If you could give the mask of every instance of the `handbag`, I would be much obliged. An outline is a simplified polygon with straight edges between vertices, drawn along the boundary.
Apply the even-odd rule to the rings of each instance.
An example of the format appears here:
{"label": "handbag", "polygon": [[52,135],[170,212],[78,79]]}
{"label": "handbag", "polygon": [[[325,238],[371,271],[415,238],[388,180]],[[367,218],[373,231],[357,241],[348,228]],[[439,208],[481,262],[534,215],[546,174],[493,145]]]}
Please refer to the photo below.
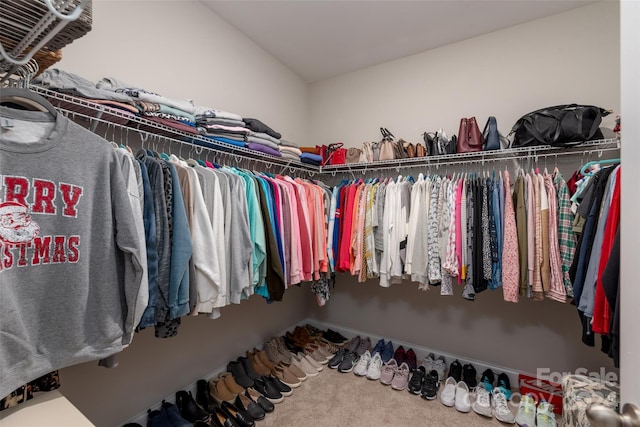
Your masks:
{"label": "handbag", "polygon": [[346,162],[347,164],[358,163],[360,162],[360,157],[362,152],[360,149],[351,147],[353,148],[349,148],[346,152]]}
{"label": "handbag", "polygon": [[512,147],[519,147],[541,145],[549,145],[559,147],[564,147],[578,144],[585,141],[603,138],[599,128],[603,116],[607,116],[610,112],[599,107],[586,105],[569,104],[549,107],[537,110],[522,116],[514,125],[509,135],[514,134]]}
{"label": "handbag", "polygon": [[394,140],[394,135],[385,128],[380,128],[382,136],[382,140],[379,142],[380,146],[379,159],[380,161],[387,160],[394,160],[397,150],[396,145],[393,140]]}
{"label": "handbag", "polygon": [[437,151],[440,155],[455,154],[457,151],[457,138],[454,134],[450,139],[444,130],[440,129],[436,133],[435,143]]}
{"label": "handbag", "polygon": [[402,159],[409,158],[409,155],[406,149],[405,143],[407,142],[402,139],[399,139],[398,141],[394,143],[394,155],[395,159]]}
{"label": "handbag", "polygon": [[416,153],[416,157],[423,157],[427,156],[427,151],[424,145],[419,143],[416,143],[416,148],[415,146]]}
{"label": "handbag", "polygon": [[413,143],[407,142],[404,143],[404,148],[407,154],[407,157],[410,158],[415,158],[416,156],[416,148]]}
{"label": "handbag", "polygon": [[327,156],[326,160],[322,164],[323,166],[327,164],[332,165],[338,165],[346,163],[346,154],[347,150],[343,148],[343,143],[333,143],[328,146],[327,151]]}
{"label": "handbag", "polygon": [[483,145],[483,139],[474,116],[470,118],[463,118],[460,120],[460,124],[457,141],[457,153],[469,153],[482,151]]}
{"label": "handbag", "polygon": [[497,125],[497,121],[494,116],[490,116],[487,121],[484,128],[483,132],[484,150],[486,151],[497,150],[501,149],[500,136]]}
{"label": "handbag", "polygon": [[362,146],[361,152],[361,162],[366,162],[366,163],[375,161],[374,160],[373,155],[372,143],[370,142],[364,142]]}

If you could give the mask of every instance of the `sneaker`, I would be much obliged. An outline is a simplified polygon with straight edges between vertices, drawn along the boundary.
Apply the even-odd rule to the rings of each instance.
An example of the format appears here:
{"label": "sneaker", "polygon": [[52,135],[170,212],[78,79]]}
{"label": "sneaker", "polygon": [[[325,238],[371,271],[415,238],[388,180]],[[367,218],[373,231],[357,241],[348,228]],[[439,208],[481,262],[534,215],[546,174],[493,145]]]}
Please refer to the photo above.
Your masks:
{"label": "sneaker", "polygon": [[328,364],[329,368],[333,369],[337,369],[340,365],[344,357],[348,352],[348,350],[346,349],[342,349],[336,353],[333,358],[329,360]]}
{"label": "sneaker", "polygon": [[371,347],[371,342],[370,338],[366,337],[366,338],[360,340],[360,342],[358,346],[355,351],[359,356],[361,356],[366,352],[364,351],[369,351]]}
{"label": "sneaker", "polygon": [[537,427],[556,427],[556,423],[555,414],[553,411],[553,405],[543,400],[539,404],[537,410],[536,417]]}
{"label": "sneaker", "polygon": [[386,363],[393,357],[394,351],[393,345],[391,341],[388,341],[385,345],[383,349],[380,354],[383,363]]}
{"label": "sneaker", "polygon": [[314,377],[318,375],[319,371],[315,367],[311,365],[305,357],[300,357],[299,354],[292,354],[292,364],[300,369],[305,373],[307,377]]}
{"label": "sneaker", "polygon": [[449,368],[449,372],[448,376],[453,377],[456,382],[456,383],[462,380],[462,367],[461,363],[457,360],[453,361],[455,362],[452,362]]}
{"label": "sneaker", "polygon": [[497,383],[497,387],[501,389],[508,401],[511,399],[512,393],[509,377],[504,373],[500,373],[498,376]]}
{"label": "sneaker", "polygon": [[[301,383],[300,379],[293,374],[287,367],[278,365],[274,370],[274,374],[278,379],[289,387],[294,388],[300,387]],[[262,378],[267,378],[266,376]]]}
{"label": "sneaker", "polygon": [[393,357],[396,361],[398,365],[398,366],[405,362],[405,350],[403,346],[399,346],[396,350],[393,356]]}
{"label": "sneaker", "polygon": [[380,378],[380,382],[385,385],[390,385],[396,372],[398,368],[398,365],[395,359],[391,358],[382,368]]}
{"label": "sneaker", "polygon": [[408,384],[408,391],[413,394],[419,395],[421,392],[425,378],[426,374],[425,366],[421,366],[414,370],[410,380]]}
{"label": "sneaker", "polygon": [[457,383],[453,376],[449,376],[446,381],[443,390],[440,395],[440,400],[442,404],[449,407],[453,407],[455,403],[456,389]]}
{"label": "sneaker", "polygon": [[[506,397],[500,388],[494,388],[492,392],[492,401],[494,409],[495,417],[500,421],[504,423],[514,424],[515,420],[515,417],[509,407]],[[533,427],[533,424],[530,426]]]}
{"label": "sneaker", "polygon": [[359,362],[360,356],[355,352],[347,352],[344,356],[340,364],[337,369],[340,373],[347,373],[352,372],[355,366]]}
{"label": "sneaker", "polygon": [[443,356],[439,356],[438,358],[434,360],[432,365],[432,369],[436,371],[438,374],[439,381],[443,381],[445,378],[446,366],[446,362],[444,357]]}
{"label": "sneaker", "polygon": [[405,354],[405,362],[409,367],[412,373],[417,367],[416,356],[414,351],[412,350],[414,349],[409,349]]}
{"label": "sneaker", "polygon": [[348,339],[339,333],[330,329],[329,329],[323,333],[322,336],[323,339],[329,342],[337,344],[345,344],[348,340]]}
{"label": "sneaker", "polygon": [[528,394],[522,397],[515,418],[515,422],[520,426],[535,426],[536,410],[536,402],[532,396]]}
{"label": "sneaker", "polygon": [[380,339],[376,344],[372,350],[371,353],[371,355],[375,355],[377,353],[381,353],[385,346],[385,342],[384,339]]}
{"label": "sneaker", "polygon": [[426,374],[421,392],[421,397],[428,400],[434,400],[437,396],[437,394],[440,384],[437,371],[433,370]]}
{"label": "sneaker", "polygon": [[481,376],[480,383],[486,390],[486,391],[491,392],[493,389],[493,385],[495,380],[495,376],[492,370],[490,369],[486,369],[482,374]]}
{"label": "sneaker", "polygon": [[459,381],[456,386],[455,395],[455,408],[460,412],[466,413],[470,412],[471,408],[470,400],[469,395],[469,388],[466,382],[462,381]]}
{"label": "sneaker", "polygon": [[472,406],[473,411],[480,415],[487,417],[492,417],[492,409],[491,405],[490,394],[483,385],[479,385],[474,388],[475,394],[475,400]]}
{"label": "sneaker", "polygon": [[278,403],[283,402],[284,398],[282,394],[276,387],[273,383],[269,381],[265,381],[264,378],[260,378],[255,381],[254,389],[258,392],[264,396],[268,400],[272,403]]}
{"label": "sneaker", "polygon": [[358,376],[365,376],[367,373],[369,364],[371,360],[371,355],[369,351],[370,350],[366,350],[362,356],[353,370],[354,374]]}
{"label": "sneaker", "polygon": [[267,376],[262,378],[262,379],[266,384],[270,384],[274,386],[276,390],[277,390],[284,396],[291,396],[293,392],[291,387],[287,385],[276,376]]}
{"label": "sneaker", "polygon": [[285,361],[284,357],[280,354],[277,343],[276,343],[275,339],[271,339],[264,344],[263,348],[270,361],[276,365]]}
{"label": "sneaker", "polygon": [[277,348],[282,360],[287,363],[290,363],[291,357],[291,353],[287,348],[285,344],[284,337],[280,336],[277,337],[273,339],[276,343]]}
{"label": "sneaker", "polygon": [[402,363],[396,372],[391,383],[391,387],[396,390],[402,390],[406,389],[409,379],[410,373],[410,369],[407,363]]}
{"label": "sneaker", "polygon": [[429,372],[434,369],[434,367],[435,355],[432,353],[430,353],[423,359],[422,364],[423,368],[424,367],[427,372]]}
{"label": "sneaker", "polygon": [[328,357],[326,356],[319,351],[318,352],[318,347],[313,345],[308,345],[308,346],[304,348],[304,353],[305,353],[319,364],[325,364],[334,356]]}
{"label": "sneaker", "polygon": [[360,336],[356,336],[352,338],[347,345],[346,348],[349,352],[355,352],[360,344],[361,338]]}
{"label": "sneaker", "polygon": [[322,364],[316,361],[309,355],[301,352],[297,354],[298,358],[306,360],[309,364],[319,372],[323,370],[324,368]]}
{"label": "sneaker", "polygon": [[376,353],[372,358],[370,362],[367,370],[366,377],[371,380],[379,380],[381,376],[381,371],[383,363],[380,354]]}
{"label": "sneaker", "polygon": [[475,388],[478,384],[477,379],[477,372],[474,366],[470,364],[464,364],[462,374],[463,380],[467,385],[469,389]]}

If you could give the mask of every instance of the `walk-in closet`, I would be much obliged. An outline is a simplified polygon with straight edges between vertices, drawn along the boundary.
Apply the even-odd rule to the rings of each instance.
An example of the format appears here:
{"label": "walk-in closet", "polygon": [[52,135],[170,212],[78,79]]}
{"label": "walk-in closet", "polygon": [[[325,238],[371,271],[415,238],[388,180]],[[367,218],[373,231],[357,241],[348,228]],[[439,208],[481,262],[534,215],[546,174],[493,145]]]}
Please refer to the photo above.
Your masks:
{"label": "walk-in closet", "polygon": [[562,425],[566,426],[639,425],[640,391],[638,313],[637,225],[640,97],[640,3],[630,0],[572,1],[426,1],[8,0],[0,2],[0,390],[0,425],[15,426],[338,426]]}

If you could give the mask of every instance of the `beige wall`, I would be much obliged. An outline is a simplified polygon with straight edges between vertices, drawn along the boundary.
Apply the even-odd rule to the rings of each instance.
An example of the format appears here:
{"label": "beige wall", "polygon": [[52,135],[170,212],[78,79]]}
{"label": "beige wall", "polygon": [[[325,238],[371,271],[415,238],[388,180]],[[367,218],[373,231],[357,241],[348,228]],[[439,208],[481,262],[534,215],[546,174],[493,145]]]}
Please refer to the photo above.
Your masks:
{"label": "beige wall", "polygon": [[[348,146],[356,146],[367,140],[379,140],[379,126],[388,127],[397,136],[412,141],[419,140],[421,132],[442,127],[451,134],[457,132],[459,118],[476,115],[481,127],[489,114],[496,116],[501,130],[505,135],[521,115],[540,107],[571,102],[594,104],[620,111],[619,6],[617,2],[602,2],[349,74],[311,85],[311,133],[316,144],[342,141]],[[516,305],[503,302],[501,292],[480,294],[475,302],[464,301],[458,296],[451,298],[441,297],[437,288],[427,293],[417,292],[416,287],[408,282],[382,290],[375,281],[354,285],[353,280],[340,278],[327,308],[316,311],[317,319],[382,336],[386,336],[516,370],[535,372],[538,367],[559,371],[572,371],[579,367],[594,369],[601,367],[612,368],[612,362],[599,351],[581,344],[579,322],[575,307],[547,301],[540,303],[526,301]],[[584,161],[580,157],[571,161],[567,158],[556,160],[566,176]],[[557,162],[550,158],[549,168]]]}
{"label": "beige wall", "polygon": [[422,132],[444,128],[449,135],[457,133],[460,118],[475,115],[481,128],[490,114],[496,116],[501,132],[506,135],[517,119],[525,113],[550,105],[572,103],[594,104],[619,111],[620,103],[619,6],[617,2],[606,1],[513,27],[320,82],[311,85],[311,136],[314,144],[326,144],[341,141],[347,146],[360,146],[364,141],[380,140],[380,126],[388,128],[396,137],[415,142],[420,141]]}
{"label": "beige wall", "polygon": [[191,0],[179,1],[93,0],[93,29],[84,37],[64,48],[62,61],[56,67],[76,73],[94,82],[105,76],[112,76],[131,84],[177,99],[192,99],[198,104],[237,113],[245,117],[256,117],[282,133],[284,137],[293,141],[304,141],[308,131],[308,84],[241,33],[199,2]]}
{"label": "beige wall", "polygon": [[[292,140],[299,141],[307,135],[308,121],[308,84],[200,3],[192,1],[99,1],[93,1],[93,30],[64,49],[64,60],[57,66],[95,81],[105,76],[113,76],[133,85],[138,85],[166,96],[182,99],[191,98],[198,104],[259,118]],[[62,392],[98,426],[113,426],[124,422],[209,373],[225,366],[227,362],[276,333],[304,318],[313,297],[308,287],[286,291],[284,302],[267,305],[261,297],[255,296],[239,305],[223,308],[221,319],[187,318],[174,339],[156,339],[152,330],[146,330],[136,336],[131,347],[123,352],[118,369],[108,370],[89,363],[61,370]]]}

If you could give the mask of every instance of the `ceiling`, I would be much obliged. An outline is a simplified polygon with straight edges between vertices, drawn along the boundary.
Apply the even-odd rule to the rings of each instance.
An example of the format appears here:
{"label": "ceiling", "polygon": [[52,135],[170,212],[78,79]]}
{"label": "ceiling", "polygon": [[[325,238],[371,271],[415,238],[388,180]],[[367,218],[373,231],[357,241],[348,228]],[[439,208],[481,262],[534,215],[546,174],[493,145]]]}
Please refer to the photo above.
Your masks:
{"label": "ceiling", "polygon": [[200,0],[212,10],[308,82],[314,82],[449,44],[536,19],[552,15],[591,3],[587,0],[397,0],[279,0]]}

